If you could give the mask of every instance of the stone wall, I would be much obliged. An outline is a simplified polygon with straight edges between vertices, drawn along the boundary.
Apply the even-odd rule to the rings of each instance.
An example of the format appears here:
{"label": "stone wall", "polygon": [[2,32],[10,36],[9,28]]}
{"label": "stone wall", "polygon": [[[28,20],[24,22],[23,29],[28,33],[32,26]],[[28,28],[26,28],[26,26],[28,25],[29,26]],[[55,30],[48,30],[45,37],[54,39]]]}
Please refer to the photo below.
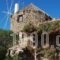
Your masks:
{"label": "stone wall", "polygon": [[36,26],[40,25],[38,24],[40,23],[51,20],[51,18],[45,14],[39,11],[35,11],[33,10],[29,12],[27,11],[22,12],[24,11],[22,11],[18,13],[12,15],[11,18],[11,30],[14,32],[18,32],[22,30],[25,24],[30,23],[34,24]]}

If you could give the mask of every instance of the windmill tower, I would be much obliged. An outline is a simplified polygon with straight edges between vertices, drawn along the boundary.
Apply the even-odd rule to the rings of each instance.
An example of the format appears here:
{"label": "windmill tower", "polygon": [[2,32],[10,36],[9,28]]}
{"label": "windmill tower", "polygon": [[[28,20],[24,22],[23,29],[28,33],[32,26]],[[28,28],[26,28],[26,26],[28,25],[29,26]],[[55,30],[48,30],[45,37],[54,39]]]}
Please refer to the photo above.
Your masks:
{"label": "windmill tower", "polygon": [[32,3],[30,4],[22,10],[19,11],[19,4],[17,3],[16,2],[15,6],[14,10],[15,8],[14,13],[11,18],[11,30],[16,33],[19,33],[21,31],[25,24],[30,23],[28,22],[32,22],[32,24],[37,25],[40,23],[41,23],[41,19],[43,23],[44,22],[49,20],[53,20],[52,19],[49,15],[39,8],[33,4]]}
{"label": "windmill tower", "polygon": [[[49,17],[43,10],[40,9],[33,4],[28,5],[26,8],[24,8],[22,11],[21,10],[19,11],[19,4],[17,3],[15,4],[15,8],[14,8],[14,14],[11,16],[11,29],[14,33],[18,33],[20,38],[20,41],[21,41],[20,45],[21,47],[24,47],[24,48],[27,47],[25,46],[27,43],[25,44],[25,43],[27,39],[23,41],[22,39],[22,36],[23,35],[21,31],[25,25],[26,24],[30,22],[35,25],[35,26],[38,25],[39,23],[41,23],[41,19],[44,22],[45,21],[51,20],[53,18]],[[35,51],[35,60],[36,60],[36,51]],[[33,49],[36,49],[36,47],[33,47]],[[21,44],[21,43],[24,43],[24,44]],[[33,44],[33,42],[32,43]],[[20,33],[20,34],[19,34]],[[32,37],[32,36],[31,36]],[[27,37],[28,38],[28,37]],[[33,38],[32,38],[33,39]],[[33,41],[33,40],[32,40]],[[24,45],[25,44],[25,45]]]}
{"label": "windmill tower", "polygon": [[23,18],[23,11],[20,10],[19,12],[19,4],[17,3],[15,3],[14,13],[11,17],[11,23],[10,30],[11,30],[16,33],[20,33],[19,32],[21,28],[20,27],[21,24],[20,23],[22,22]]}

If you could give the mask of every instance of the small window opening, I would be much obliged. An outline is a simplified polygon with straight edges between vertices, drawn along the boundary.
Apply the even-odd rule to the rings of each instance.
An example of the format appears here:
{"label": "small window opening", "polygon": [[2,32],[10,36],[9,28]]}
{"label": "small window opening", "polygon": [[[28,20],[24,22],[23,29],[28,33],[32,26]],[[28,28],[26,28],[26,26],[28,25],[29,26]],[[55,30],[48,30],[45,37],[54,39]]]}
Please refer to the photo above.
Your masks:
{"label": "small window opening", "polygon": [[17,22],[22,22],[23,20],[23,15],[19,15],[17,18]]}

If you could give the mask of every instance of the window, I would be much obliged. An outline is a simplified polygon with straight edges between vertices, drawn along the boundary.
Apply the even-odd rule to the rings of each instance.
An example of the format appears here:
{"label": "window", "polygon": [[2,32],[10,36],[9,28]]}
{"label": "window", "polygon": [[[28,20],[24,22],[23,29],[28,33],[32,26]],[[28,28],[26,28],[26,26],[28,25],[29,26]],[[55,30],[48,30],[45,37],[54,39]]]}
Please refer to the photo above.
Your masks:
{"label": "window", "polygon": [[24,34],[22,34],[22,38],[24,38]]}
{"label": "window", "polygon": [[23,20],[23,15],[19,15],[17,18],[17,22],[22,22]]}
{"label": "window", "polygon": [[33,34],[33,41],[35,41],[35,34]]}

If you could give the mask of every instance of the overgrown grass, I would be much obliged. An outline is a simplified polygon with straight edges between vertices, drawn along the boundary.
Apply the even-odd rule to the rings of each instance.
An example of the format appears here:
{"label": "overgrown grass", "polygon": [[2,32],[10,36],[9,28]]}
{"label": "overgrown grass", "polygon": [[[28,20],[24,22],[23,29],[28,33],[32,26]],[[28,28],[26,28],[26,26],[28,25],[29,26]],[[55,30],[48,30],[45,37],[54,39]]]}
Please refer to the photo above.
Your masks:
{"label": "overgrown grass", "polygon": [[39,23],[38,27],[37,27],[30,23],[25,25],[23,29],[24,32],[34,32],[32,31],[43,32],[44,31],[49,32],[57,30],[60,30],[60,21],[55,21],[48,23],[49,22],[40,24]]}

